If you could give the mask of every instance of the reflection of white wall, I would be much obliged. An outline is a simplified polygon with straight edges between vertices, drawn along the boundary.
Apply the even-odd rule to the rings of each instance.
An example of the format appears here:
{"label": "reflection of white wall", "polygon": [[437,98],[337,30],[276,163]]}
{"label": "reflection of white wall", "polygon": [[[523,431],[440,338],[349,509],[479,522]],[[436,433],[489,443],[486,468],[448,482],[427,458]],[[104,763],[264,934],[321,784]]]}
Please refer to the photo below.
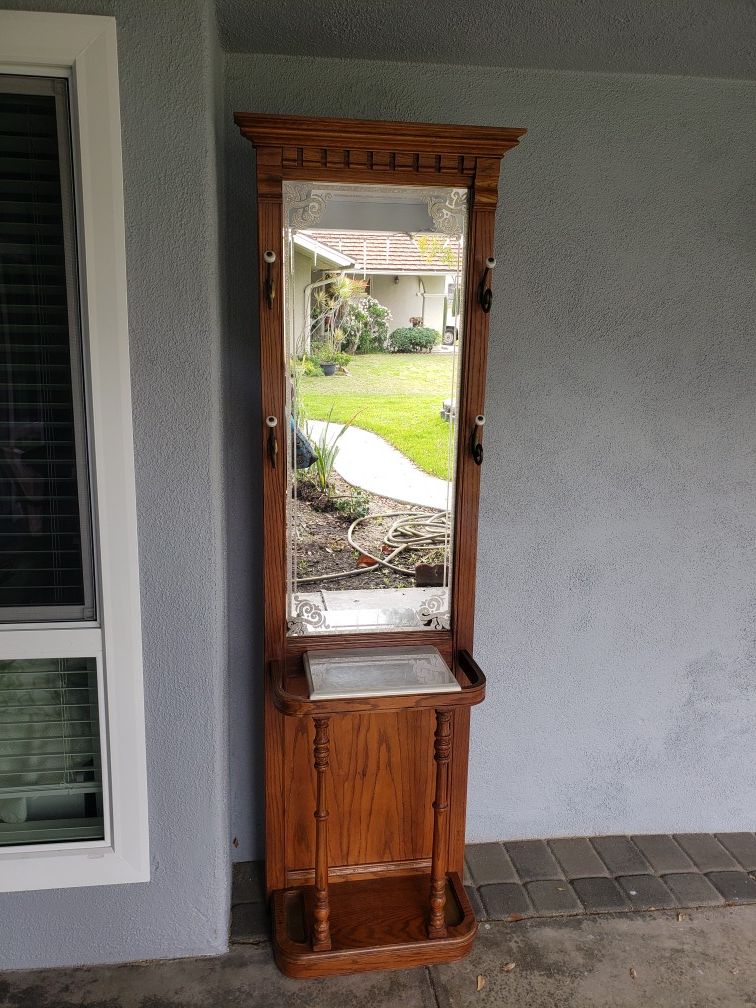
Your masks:
{"label": "reflection of white wall", "polygon": [[294,336],[296,349],[308,349],[304,334],[306,321],[304,304],[305,294],[305,288],[311,283],[312,275],[312,261],[310,257],[300,252],[295,250],[294,257],[293,307]]}
{"label": "reflection of white wall", "polygon": [[[446,280],[444,275],[408,276],[399,276],[398,284],[394,282],[394,276],[371,275],[371,295],[392,312],[391,330],[409,326],[411,316],[422,316],[426,326],[442,332],[444,313],[444,297]],[[426,297],[420,296],[424,286]]]}

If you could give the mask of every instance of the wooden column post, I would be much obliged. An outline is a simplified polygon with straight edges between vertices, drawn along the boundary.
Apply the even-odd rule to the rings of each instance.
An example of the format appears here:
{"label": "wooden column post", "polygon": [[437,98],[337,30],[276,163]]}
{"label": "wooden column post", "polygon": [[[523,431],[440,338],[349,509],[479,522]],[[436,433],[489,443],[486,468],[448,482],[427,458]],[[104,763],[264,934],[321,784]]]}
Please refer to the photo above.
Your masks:
{"label": "wooden column post", "polygon": [[325,775],[329,765],[329,717],[320,718],[316,717],[314,721],[315,728],[314,749],[314,766],[316,773],[316,807],[314,815],[316,823],[315,856],[315,888],[313,942],[313,951],[327,951],[331,949],[329,919],[328,870],[327,827],[328,812],[325,806]]}
{"label": "wooden column post", "polygon": [[431,874],[430,901],[431,910],[428,931],[429,938],[445,938],[447,934],[445,919],[448,849],[448,828],[447,815],[448,811],[449,767],[451,744],[451,723],[452,711],[443,709],[436,709],[436,728],[434,738],[434,758],[436,762],[436,780],[435,799],[433,803],[434,821]]}

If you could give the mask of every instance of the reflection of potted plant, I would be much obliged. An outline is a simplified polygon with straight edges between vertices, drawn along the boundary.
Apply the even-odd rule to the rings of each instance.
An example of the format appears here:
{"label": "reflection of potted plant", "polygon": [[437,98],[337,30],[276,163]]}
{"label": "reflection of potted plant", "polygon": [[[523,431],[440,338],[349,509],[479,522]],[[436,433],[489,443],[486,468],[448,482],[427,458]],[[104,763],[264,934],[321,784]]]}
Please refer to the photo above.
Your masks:
{"label": "reflection of potted plant", "polygon": [[313,348],[312,356],[319,364],[324,376],[334,376],[339,362],[340,350],[344,337],[343,331],[338,327],[326,332],[324,342]]}

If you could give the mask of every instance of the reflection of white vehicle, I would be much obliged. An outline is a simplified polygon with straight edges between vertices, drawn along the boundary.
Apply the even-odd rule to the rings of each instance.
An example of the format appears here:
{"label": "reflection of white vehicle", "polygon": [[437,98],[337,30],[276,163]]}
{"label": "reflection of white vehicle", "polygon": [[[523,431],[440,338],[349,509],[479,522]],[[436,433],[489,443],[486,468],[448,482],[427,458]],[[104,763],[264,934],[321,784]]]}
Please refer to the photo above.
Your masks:
{"label": "reflection of white vehicle", "polygon": [[447,281],[445,318],[443,334],[442,340],[444,345],[451,346],[455,344],[459,337],[459,314],[458,293],[456,280],[456,276],[448,276]]}
{"label": "reflection of white vehicle", "polygon": [[447,399],[443,401],[440,413],[442,420],[449,422],[456,420],[456,399]]}

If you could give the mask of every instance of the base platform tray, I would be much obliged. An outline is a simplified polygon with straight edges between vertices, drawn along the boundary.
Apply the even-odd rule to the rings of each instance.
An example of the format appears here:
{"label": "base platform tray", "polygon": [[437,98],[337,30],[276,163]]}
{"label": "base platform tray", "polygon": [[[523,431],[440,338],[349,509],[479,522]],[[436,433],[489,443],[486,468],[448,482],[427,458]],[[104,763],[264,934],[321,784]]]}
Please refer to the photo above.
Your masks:
{"label": "base platform tray", "polygon": [[329,887],[331,950],[313,952],[311,929],[314,891],[312,886],[276,890],[272,897],[273,945],[276,964],[285,975],[296,978],[318,977],[374,970],[396,969],[454,961],[465,956],[470,949],[478,926],[458,873],[448,875],[445,910],[447,938],[428,939],[430,877],[425,875],[394,876],[366,880],[334,882]]}

